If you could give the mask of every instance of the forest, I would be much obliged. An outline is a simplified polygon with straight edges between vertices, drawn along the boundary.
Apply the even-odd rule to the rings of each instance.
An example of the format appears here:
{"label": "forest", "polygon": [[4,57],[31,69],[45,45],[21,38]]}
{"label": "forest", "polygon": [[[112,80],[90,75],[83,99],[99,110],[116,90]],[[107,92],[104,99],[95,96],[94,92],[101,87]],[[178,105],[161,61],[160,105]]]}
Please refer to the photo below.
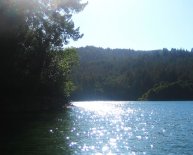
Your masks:
{"label": "forest", "polygon": [[[130,49],[106,49],[90,46],[78,48],[68,47],[69,42],[81,39],[83,35],[73,21],[73,15],[82,11],[88,3],[85,3],[80,0],[0,0],[0,87],[1,91],[0,96],[0,118],[1,122],[0,135],[1,139],[0,146],[0,154],[6,154],[3,152],[9,151],[14,152],[9,154],[18,154],[13,151],[20,145],[22,151],[23,151],[23,145],[31,144],[28,147],[32,150],[31,154],[38,153],[32,148],[45,146],[47,148],[52,147],[58,142],[52,138],[51,143],[43,143],[43,145],[37,145],[38,143],[23,142],[23,136],[36,138],[32,135],[27,133],[29,129],[33,129],[38,132],[38,124],[47,124],[47,121],[55,121],[57,125],[62,126],[66,124],[65,132],[70,129],[71,123],[65,122],[69,117],[71,105],[69,101],[94,100],[193,100],[193,50],[189,51],[181,49],[166,49],[150,51],[138,51]],[[43,132],[37,133],[38,137],[43,136],[43,139],[48,140],[47,133],[52,136],[63,132],[52,126],[48,128],[43,127]],[[64,111],[62,119],[57,115]],[[29,154],[27,147],[27,152],[21,152],[24,154]],[[64,140],[64,136],[59,137]],[[57,150],[62,147],[57,146]],[[53,134],[55,130],[59,131]]]}
{"label": "forest", "polygon": [[12,1],[1,0],[0,3],[0,64],[1,74],[0,78],[1,94],[0,102],[2,111],[11,109],[16,110],[29,110],[52,109],[60,107],[65,104],[69,103],[70,100],[193,100],[193,52],[182,49],[174,49],[169,50],[165,48],[160,50],[144,51],[138,51],[131,49],[106,49],[89,46],[78,48],[67,48],[67,44],[72,40],[76,41],[84,36],[79,31],[79,27],[76,27],[72,19],[73,14],[78,13],[84,9],[87,3],[81,3],[79,0],[61,1],[50,0],[49,3],[42,0],[33,0],[29,2],[24,0]]}
{"label": "forest", "polygon": [[77,52],[79,59],[79,63],[73,70],[72,77],[74,84],[75,90],[72,94],[71,100],[144,100],[193,100],[193,51],[189,51],[182,49],[177,49],[173,48],[169,50],[165,48],[159,50],[143,51],[138,51],[131,49],[109,49],[99,48],[91,46],[77,48]]}

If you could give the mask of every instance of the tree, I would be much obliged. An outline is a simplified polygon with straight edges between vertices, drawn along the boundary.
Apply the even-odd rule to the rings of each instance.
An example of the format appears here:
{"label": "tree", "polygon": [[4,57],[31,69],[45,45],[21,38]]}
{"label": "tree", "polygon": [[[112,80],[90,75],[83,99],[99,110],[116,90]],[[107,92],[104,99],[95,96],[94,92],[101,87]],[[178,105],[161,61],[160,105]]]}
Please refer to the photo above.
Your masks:
{"label": "tree", "polygon": [[[71,51],[74,53],[74,49],[70,50],[71,49],[64,50],[65,45],[68,44],[70,39],[77,40],[84,35],[79,33],[79,28],[75,28],[74,22],[72,20],[72,14],[77,13],[84,9],[87,3],[81,3],[81,0],[29,0],[31,1],[23,0],[0,0],[0,51],[0,69],[1,73],[0,82],[1,88],[4,92],[1,96],[35,95],[45,95],[56,94],[61,91],[55,91],[62,87],[65,89],[64,85],[70,90],[67,76],[69,69],[72,65],[66,64],[61,67],[61,62],[68,62],[69,58],[76,58],[76,56],[62,54]],[[62,93],[66,93],[64,89]],[[67,93],[63,95],[68,95],[68,91]]]}

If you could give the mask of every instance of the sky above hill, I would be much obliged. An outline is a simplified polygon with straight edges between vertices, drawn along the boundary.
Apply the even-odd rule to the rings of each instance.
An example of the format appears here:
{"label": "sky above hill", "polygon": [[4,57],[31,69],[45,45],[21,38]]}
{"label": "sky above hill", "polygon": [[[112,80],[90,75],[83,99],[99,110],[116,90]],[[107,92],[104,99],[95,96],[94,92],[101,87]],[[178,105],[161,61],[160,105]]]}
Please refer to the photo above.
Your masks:
{"label": "sky above hill", "polygon": [[190,50],[193,46],[193,0],[88,0],[88,4],[84,10],[78,14],[74,15],[73,18],[76,26],[79,27],[80,25],[80,32],[85,34],[83,38],[75,42],[71,41],[70,46],[78,47],[90,45],[106,48],[129,48],[139,50],[147,50],[167,48],[181,48]]}

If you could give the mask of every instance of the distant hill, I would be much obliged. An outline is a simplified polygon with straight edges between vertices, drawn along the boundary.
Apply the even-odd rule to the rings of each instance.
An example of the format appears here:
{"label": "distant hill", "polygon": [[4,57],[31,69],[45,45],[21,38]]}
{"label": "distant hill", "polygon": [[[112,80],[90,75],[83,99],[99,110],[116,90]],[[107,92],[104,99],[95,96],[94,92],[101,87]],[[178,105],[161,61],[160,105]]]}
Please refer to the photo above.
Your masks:
{"label": "distant hill", "polygon": [[[73,71],[72,78],[75,84],[76,89],[72,95],[72,100],[136,100],[140,99],[147,100],[193,100],[193,52],[181,49],[173,49],[169,50],[165,49],[148,51],[137,51],[130,49],[104,49],[91,46],[79,48],[77,50],[79,58],[79,66],[75,67]],[[153,91],[155,95],[152,95]]]}

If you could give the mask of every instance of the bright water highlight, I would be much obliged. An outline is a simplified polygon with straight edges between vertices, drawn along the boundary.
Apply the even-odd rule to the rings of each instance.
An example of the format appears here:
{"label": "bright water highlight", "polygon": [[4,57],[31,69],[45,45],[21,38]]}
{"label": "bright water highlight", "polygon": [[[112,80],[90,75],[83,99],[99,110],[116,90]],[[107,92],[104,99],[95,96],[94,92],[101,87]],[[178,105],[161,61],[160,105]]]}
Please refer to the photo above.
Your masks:
{"label": "bright water highlight", "polygon": [[69,136],[69,146],[73,148],[75,154],[129,154],[133,155],[138,154],[154,154],[158,155],[173,154],[192,154],[193,150],[193,105],[189,102],[78,102],[74,102],[75,108],[74,108],[76,120],[74,120],[74,127],[76,130],[75,135],[73,130]]}
{"label": "bright water highlight", "polygon": [[22,147],[18,150],[18,154],[30,154],[46,154],[63,155],[67,154],[78,155],[93,155],[112,154],[119,155],[123,154],[130,155],[191,155],[193,152],[193,102],[122,102],[94,101],[92,102],[73,102],[73,106],[66,109],[63,113],[59,114],[55,120],[51,122],[42,121],[40,122],[36,122],[31,129],[24,135],[20,144]]}

